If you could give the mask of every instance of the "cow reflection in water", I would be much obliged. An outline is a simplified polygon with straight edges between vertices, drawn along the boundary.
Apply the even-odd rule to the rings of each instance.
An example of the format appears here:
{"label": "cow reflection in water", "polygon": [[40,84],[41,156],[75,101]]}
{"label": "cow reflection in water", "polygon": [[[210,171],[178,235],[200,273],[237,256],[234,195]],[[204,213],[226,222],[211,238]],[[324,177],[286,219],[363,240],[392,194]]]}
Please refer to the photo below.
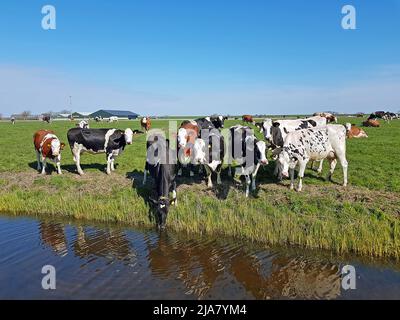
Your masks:
{"label": "cow reflection in water", "polygon": [[[80,226],[76,226],[76,235],[71,237],[72,239],[72,246],[75,256],[86,258],[90,256],[94,256],[120,260],[128,260],[135,256],[134,252],[132,252],[129,241],[128,241],[124,232],[119,230],[101,230],[90,228],[85,228]],[[58,223],[41,222],[40,227],[40,233],[43,243],[51,247],[54,252],[61,256],[65,256],[68,252],[68,244],[63,225]]]}
{"label": "cow reflection in water", "polygon": [[245,250],[240,246],[218,244],[218,241],[201,243],[191,240],[169,235],[165,231],[160,237],[157,242],[153,243],[148,239],[146,241],[149,252],[150,267],[154,276],[164,279],[180,279],[187,289],[186,293],[200,299],[205,298],[231,298],[242,297],[244,291],[249,298],[262,299],[295,298],[299,299],[316,298],[334,299],[340,296],[341,279],[338,265],[329,263],[325,264],[304,258],[294,258],[282,255],[272,254],[266,257],[258,257],[256,253],[252,253]]}
{"label": "cow reflection in water", "polygon": [[57,254],[61,256],[65,256],[68,252],[68,247],[66,238],[64,232],[63,225],[61,224],[55,223],[41,222],[39,227],[40,231],[41,237],[43,244],[47,245]]}

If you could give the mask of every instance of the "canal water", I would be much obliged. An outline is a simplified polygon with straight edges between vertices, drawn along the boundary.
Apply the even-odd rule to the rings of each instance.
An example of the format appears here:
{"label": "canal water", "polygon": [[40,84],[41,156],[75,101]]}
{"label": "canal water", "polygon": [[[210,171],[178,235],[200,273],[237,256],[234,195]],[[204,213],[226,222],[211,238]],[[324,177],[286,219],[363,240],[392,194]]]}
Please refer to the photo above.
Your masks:
{"label": "canal water", "polygon": [[[400,299],[400,264],[395,261],[363,259],[355,257],[339,257],[328,253],[284,248],[273,248],[228,238],[213,238],[174,233],[167,230],[161,233],[152,229],[128,228],[115,225],[101,225],[55,220],[14,217],[2,215],[0,219],[0,299],[384,299]],[[343,290],[341,269],[345,265],[354,265],[356,273],[356,289]],[[54,266],[56,273],[56,290],[46,290],[42,289],[42,268],[46,265]]]}

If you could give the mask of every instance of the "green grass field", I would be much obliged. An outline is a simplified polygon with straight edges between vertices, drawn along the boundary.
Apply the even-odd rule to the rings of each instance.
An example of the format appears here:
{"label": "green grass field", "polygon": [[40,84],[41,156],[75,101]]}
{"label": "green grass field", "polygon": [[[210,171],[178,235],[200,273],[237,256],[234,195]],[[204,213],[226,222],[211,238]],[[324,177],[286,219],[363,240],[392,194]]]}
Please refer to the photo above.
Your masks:
{"label": "green grass field", "polygon": [[[178,183],[178,206],[171,209],[167,222],[168,228],[183,232],[207,234],[218,234],[239,237],[270,244],[295,245],[311,248],[328,249],[339,253],[352,252],[364,255],[400,258],[400,120],[382,124],[382,128],[365,128],[370,138],[347,140],[347,156],[349,163],[349,187],[341,188],[342,172],[339,164],[336,169],[333,183],[324,180],[328,170],[326,162],[322,177],[312,170],[306,170],[303,193],[288,190],[288,180],[279,186],[272,176],[274,165],[273,161],[259,172],[257,179],[258,190],[246,199],[244,195],[244,185],[235,184],[223,171],[223,185],[210,190],[203,179],[179,178]],[[145,158],[145,135],[135,137],[133,145],[127,147],[124,152],[117,160],[117,170],[110,177],[105,174],[105,155],[95,155],[83,154],[82,167],[86,174],[83,178],[77,175],[69,146],[64,150],[62,156],[63,176],[58,176],[55,171],[43,177],[36,170],[36,159],[31,136],[36,130],[48,128],[54,130],[61,140],[66,143],[66,131],[76,124],[66,121],[55,121],[50,123],[18,121],[14,126],[7,122],[0,122],[0,211],[17,214],[50,215],[91,220],[106,221],[153,226],[154,222],[149,220],[149,206],[147,200],[152,188],[151,179],[145,187],[141,184]],[[139,129],[139,120],[111,124],[90,122],[91,128],[110,127]],[[153,127],[168,129],[168,120],[153,120]],[[340,118],[341,123],[349,122],[360,125],[363,118]],[[225,127],[242,122],[238,120],[228,120]]]}

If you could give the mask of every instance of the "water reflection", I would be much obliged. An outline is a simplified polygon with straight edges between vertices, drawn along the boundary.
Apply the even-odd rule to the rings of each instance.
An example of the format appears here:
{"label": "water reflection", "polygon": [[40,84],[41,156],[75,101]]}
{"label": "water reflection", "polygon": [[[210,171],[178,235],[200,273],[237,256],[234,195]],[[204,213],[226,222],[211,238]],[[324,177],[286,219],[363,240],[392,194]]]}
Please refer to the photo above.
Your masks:
{"label": "water reflection", "polygon": [[[79,298],[178,299],[183,298],[208,299],[247,299],[318,298],[331,299],[348,297],[350,293],[341,291],[340,260],[322,258],[313,254],[304,255],[283,250],[269,250],[257,245],[230,239],[202,237],[196,237],[167,231],[160,233],[150,230],[125,229],[106,226],[93,227],[79,224],[73,225],[50,221],[27,222],[7,221],[0,218],[0,245],[5,249],[0,252],[1,270],[4,279],[20,270],[21,276],[13,277],[19,281],[18,285],[26,290],[12,290],[8,287],[0,296],[10,297],[10,291],[17,297],[23,293],[30,297],[47,297],[45,292],[28,280],[36,276],[37,270],[30,271],[32,265],[42,266],[44,262],[56,265],[61,282],[57,287],[57,298],[73,293],[73,297]],[[360,288],[385,284],[389,290],[381,289],[391,297],[399,297],[399,290],[393,283],[400,283],[400,274],[392,270],[386,275],[378,270],[372,273],[376,277],[357,284]],[[357,293],[362,297],[368,290],[361,290]],[[40,247],[34,240],[37,236],[40,240]],[[371,278],[371,268],[367,273]],[[33,286],[27,288],[27,283]],[[32,272],[31,277],[27,271]]]}

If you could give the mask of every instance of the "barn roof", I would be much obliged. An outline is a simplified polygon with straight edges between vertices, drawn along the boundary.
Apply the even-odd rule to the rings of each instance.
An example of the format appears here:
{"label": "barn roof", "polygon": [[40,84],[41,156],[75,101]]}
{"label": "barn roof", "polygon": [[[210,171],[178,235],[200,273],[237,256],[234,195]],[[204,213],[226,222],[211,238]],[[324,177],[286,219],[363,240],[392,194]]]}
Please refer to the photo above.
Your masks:
{"label": "barn roof", "polygon": [[139,116],[138,114],[130,111],[120,110],[113,110],[105,109],[101,109],[97,111],[93,113],[93,114],[101,112],[106,113],[107,113],[111,116],[123,117],[134,116]]}

